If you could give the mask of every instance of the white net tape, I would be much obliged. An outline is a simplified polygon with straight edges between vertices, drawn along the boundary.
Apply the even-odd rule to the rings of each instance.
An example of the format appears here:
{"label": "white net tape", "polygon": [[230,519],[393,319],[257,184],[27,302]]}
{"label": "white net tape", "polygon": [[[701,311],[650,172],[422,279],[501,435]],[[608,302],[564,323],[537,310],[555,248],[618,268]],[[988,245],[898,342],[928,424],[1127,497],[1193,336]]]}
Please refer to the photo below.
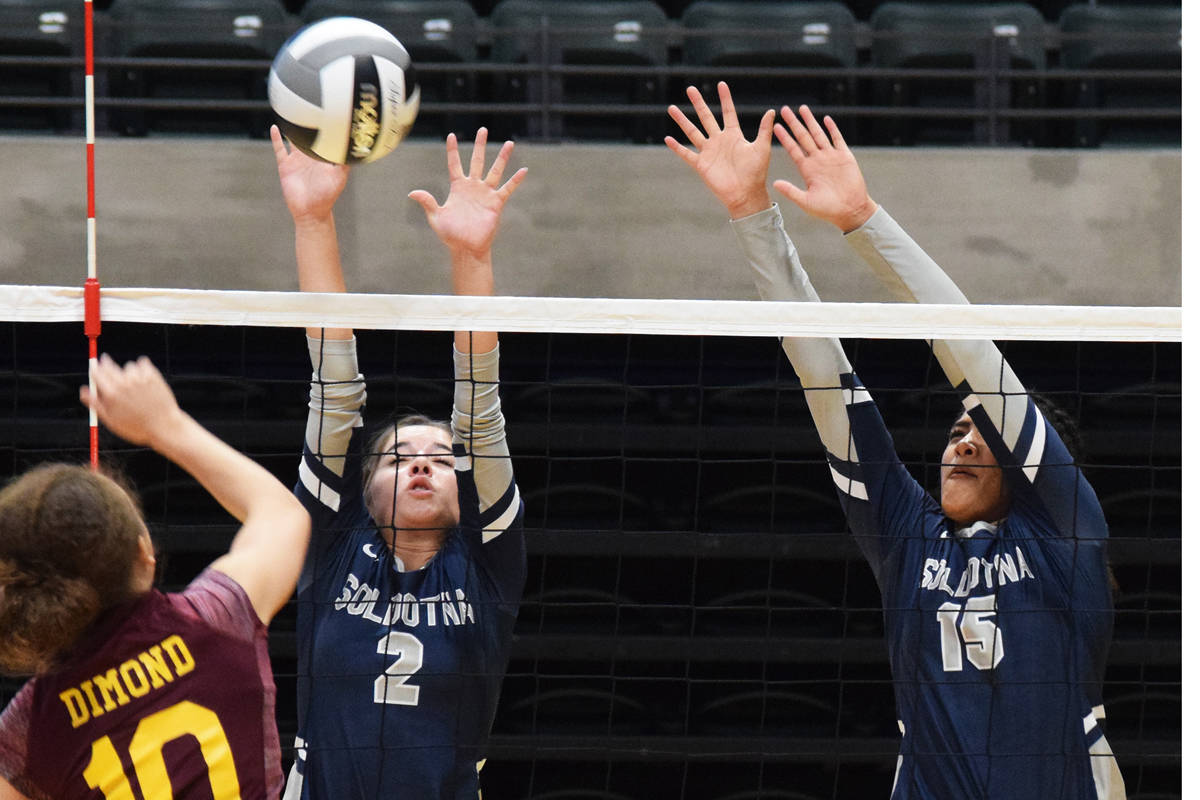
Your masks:
{"label": "white net tape", "polygon": [[[985,339],[1055,341],[1182,341],[1182,309],[1178,307],[905,304],[901,303],[805,303],[744,301],[579,298],[461,297],[438,295],[344,294],[144,288],[107,288],[101,293],[101,316],[104,321],[176,324],[272,327],[337,327],[396,330],[493,330],[505,332],[540,332],[731,336],[821,336],[899,339]],[[0,317],[13,322],[58,322],[83,320],[83,289],[75,287],[0,285]]]}

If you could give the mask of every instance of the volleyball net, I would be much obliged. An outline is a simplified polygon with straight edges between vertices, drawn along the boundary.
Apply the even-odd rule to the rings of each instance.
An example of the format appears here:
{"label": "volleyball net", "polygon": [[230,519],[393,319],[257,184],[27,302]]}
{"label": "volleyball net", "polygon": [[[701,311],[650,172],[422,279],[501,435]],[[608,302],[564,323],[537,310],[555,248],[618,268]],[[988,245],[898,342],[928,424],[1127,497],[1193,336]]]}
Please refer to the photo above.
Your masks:
{"label": "volleyball net", "polygon": [[[311,372],[301,327],[353,327],[368,394],[368,425],[407,409],[446,418],[454,391],[449,330],[501,331],[501,395],[516,477],[525,501],[528,576],[483,777],[485,796],[633,798],[656,786],[656,797],[884,797],[891,787],[899,741],[879,590],[847,527],[802,391],[776,340],[781,336],[838,336],[888,424],[900,457],[925,486],[935,488],[946,431],[958,404],[925,339],[995,339],[1027,387],[1049,397],[1076,418],[1084,439],[1083,471],[1098,493],[1110,528],[1109,557],[1119,590],[1104,690],[1108,733],[1130,795],[1178,794],[1181,757],[1181,312],[1176,308],[931,305],[306,294],[120,288],[102,291],[100,350],[120,360],[148,354],[163,371],[187,412],[292,485],[299,462]],[[62,287],[0,286],[4,436],[0,448],[6,475],[48,458],[87,458],[87,419],[76,390],[85,379],[82,290]],[[141,489],[149,521],[166,556],[166,585],[177,589],[227,546],[233,531],[222,511],[175,467],[101,432],[102,460],[120,462]],[[281,737],[286,749],[296,731],[296,614],[284,612],[271,629]]]}

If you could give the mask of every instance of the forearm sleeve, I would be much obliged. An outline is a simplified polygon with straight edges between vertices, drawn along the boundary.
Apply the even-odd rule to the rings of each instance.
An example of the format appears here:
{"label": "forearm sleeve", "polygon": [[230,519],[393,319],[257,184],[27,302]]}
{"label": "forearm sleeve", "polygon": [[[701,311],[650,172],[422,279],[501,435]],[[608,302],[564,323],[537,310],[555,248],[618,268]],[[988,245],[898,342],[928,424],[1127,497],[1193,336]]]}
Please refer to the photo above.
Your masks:
{"label": "forearm sleeve", "polygon": [[499,346],[486,353],[464,353],[454,349],[455,386],[454,401],[451,423],[456,441],[462,443],[472,464],[481,511],[488,509],[504,496],[513,480],[513,471],[505,433],[505,423],[501,408],[499,394]]}
{"label": "forearm sleeve", "polygon": [[308,336],[308,345],[313,369],[306,434],[306,446],[326,467],[339,476],[344,474],[347,448],[354,429],[362,426],[361,411],[366,399],[365,382],[358,370],[355,339],[315,339]]}
{"label": "forearm sleeve", "polygon": [[[846,234],[846,241],[868,265],[894,296],[906,302],[949,304],[965,304],[969,301],[949,276],[920,247],[881,206],[861,227]],[[951,384],[956,387],[966,386],[975,394],[1010,450],[1015,448],[1025,419],[1028,400],[1024,387],[991,340],[934,340],[930,345]]]}
{"label": "forearm sleeve", "polygon": [[[806,338],[784,337],[782,346],[802,385],[817,430],[826,449],[841,459],[856,461],[839,377],[852,371],[839,340],[832,338]],[[755,283],[761,298],[770,301],[797,301],[820,302],[819,298],[800,262],[796,249],[784,230],[778,205],[769,209],[731,222],[740,248],[751,267]]]}

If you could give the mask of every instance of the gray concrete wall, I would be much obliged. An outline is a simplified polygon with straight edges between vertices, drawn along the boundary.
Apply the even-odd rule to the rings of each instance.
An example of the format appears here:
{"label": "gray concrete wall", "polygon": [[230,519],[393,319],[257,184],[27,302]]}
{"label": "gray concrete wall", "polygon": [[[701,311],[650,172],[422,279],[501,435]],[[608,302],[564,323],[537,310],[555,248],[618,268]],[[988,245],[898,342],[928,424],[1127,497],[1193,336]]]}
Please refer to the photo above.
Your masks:
{"label": "gray concrete wall", "polygon": [[[1072,151],[861,148],[857,153],[875,197],[947,268],[975,303],[1177,305],[1181,303],[1181,151]],[[518,145],[513,162],[530,168],[530,176],[511,201],[496,246],[497,291],[503,295],[745,299],[755,295],[718,203],[666,147],[610,145]],[[280,195],[268,141],[154,137],[146,139],[101,139],[97,144],[98,271],[103,285],[281,290],[295,287],[290,221]],[[447,260],[418,207],[404,196],[413,188],[428,188],[440,199],[446,194],[445,156],[441,142],[411,139],[380,163],[357,167],[337,212],[348,283],[354,292],[441,293],[448,291]],[[85,276],[84,147],[74,138],[0,137],[0,283],[79,285]],[[784,200],[788,228],[825,299],[887,300],[831,227],[812,221]],[[785,155],[776,147],[771,178],[795,175]]]}

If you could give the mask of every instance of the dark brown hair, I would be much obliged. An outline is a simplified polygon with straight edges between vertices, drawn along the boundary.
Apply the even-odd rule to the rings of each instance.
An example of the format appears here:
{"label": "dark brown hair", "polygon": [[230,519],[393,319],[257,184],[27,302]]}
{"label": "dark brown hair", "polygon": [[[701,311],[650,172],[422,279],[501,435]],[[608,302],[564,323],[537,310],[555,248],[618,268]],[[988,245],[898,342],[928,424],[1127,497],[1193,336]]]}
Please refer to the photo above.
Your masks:
{"label": "dark brown hair", "polygon": [[137,501],[122,479],[107,476],[80,465],[53,463],[31,469],[0,491],[0,631],[0,672],[15,675],[41,674],[51,670],[102,611],[133,597],[132,570],[145,527]]}

